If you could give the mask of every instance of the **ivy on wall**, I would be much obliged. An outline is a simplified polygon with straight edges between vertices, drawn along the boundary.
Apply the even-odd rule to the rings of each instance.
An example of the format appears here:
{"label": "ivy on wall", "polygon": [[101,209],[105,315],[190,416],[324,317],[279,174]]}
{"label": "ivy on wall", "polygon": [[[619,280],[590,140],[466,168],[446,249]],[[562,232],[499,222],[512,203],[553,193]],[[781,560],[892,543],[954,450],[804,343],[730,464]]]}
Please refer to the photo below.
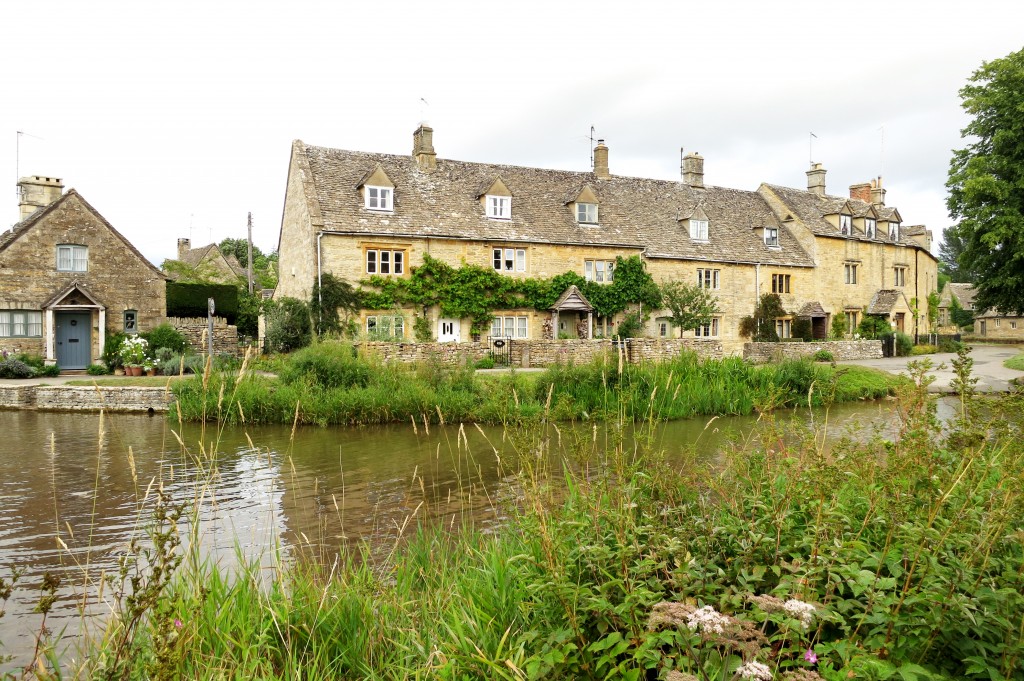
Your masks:
{"label": "ivy on wall", "polygon": [[495,310],[530,308],[542,311],[550,309],[561,294],[571,285],[576,285],[593,306],[598,315],[608,317],[624,310],[631,304],[640,304],[651,310],[658,308],[661,302],[659,289],[647,271],[640,257],[617,258],[613,281],[608,284],[589,282],[576,272],[567,272],[548,279],[510,277],[488,268],[466,264],[456,268],[425,254],[423,264],[412,268],[408,279],[373,276],[361,282],[362,308],[376,310],[392,309],[403,306],[427,307],[438,305],[443,316],[471,319],[474,332],[483,332],[489,326]]}

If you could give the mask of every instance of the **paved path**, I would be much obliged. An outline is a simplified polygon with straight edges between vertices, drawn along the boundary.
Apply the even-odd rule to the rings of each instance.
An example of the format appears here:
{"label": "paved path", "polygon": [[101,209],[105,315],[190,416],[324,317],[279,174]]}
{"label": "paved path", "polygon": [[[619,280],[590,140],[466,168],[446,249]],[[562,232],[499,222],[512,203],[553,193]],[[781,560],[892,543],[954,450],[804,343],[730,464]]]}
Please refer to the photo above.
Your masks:
{"label": "paved path", "polygon": [[[1002,365],[1005,360],[1016,356],[1024,350],[1024,346],[1000,345],[974,345],[970,355],[973,360],[972,375],[979,379],[976,387],[979,392],[1004,392],[1009,390],[1009,380],[1024,377],[1024,372],[1009,369]],[[935,367],[929,373],[937,379],[929,387],[930,392],[946,393],[950,391],[950,383],[954,377],[951,361],[956,358],[956,353],[937,353],[930,355],[849,361],[841,363],[872,367],[896,374],[905,373],[907,365],[910,361],[930,359]],[[936,368],[943,364],[943,368]]]}

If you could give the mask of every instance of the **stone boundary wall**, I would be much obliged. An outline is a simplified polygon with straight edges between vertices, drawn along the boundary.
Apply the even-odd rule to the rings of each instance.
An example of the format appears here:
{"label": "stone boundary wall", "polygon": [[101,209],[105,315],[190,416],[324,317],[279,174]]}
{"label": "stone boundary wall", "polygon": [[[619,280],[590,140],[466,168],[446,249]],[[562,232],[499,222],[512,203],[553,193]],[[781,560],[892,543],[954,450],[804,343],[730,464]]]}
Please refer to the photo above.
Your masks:
{"label": "stone boundary wall", "polygon": [[829,351],[836,361],[883,358],[882,340],[860,340],[858,341],[829,341],[813,342],[745,343],[743,347],[743,358],[758,364],[785,359],[793,359],[812,356],[820,350]]}
{"label": "stone boundary wall", "polygon": [[[208,329],[208,323],[206,318],[190,318],[168,317],[167,322],[185,336],[193,350],[199,352],[205,352],[207,348],[206,336]],[[214,317],[213,347],[215,354],[228,354],[236,356],[240,354],[239,341],[237,327],[228,324],[226,319],[222,317]]]}
{"label": "stone boundary wall", "polygon": [[[615,355],[618,351],[612,340],[607,339],[589,340],[512,340],[510,356],[511,365],[520,368],[549,366],[559,363],[585,364],[606,354]],[[405,362],[438,361],[448,366],[472,363],[489,356],[490,346],[485,342],[455,343],[412,343],[364,342],[356,345],[361,354],[378,356],[385,362],[395,361]],[[631,363],[668,360],[684,351],[693,351],[703,358],[721,358],[723,354],[722,342],[714,340],[634,338],[626,342],[626,360]]]}
{"label": "stone boundary wall", "polygon": [[110,412],[167,412],[174,399],[173,393],[164,387],[110,386],[68,386],[64,385],[46,386],[33,385],[17,386],[0,386],[0,408],[13,409],[32,409],[50,411],[98,412],[102,410]]}

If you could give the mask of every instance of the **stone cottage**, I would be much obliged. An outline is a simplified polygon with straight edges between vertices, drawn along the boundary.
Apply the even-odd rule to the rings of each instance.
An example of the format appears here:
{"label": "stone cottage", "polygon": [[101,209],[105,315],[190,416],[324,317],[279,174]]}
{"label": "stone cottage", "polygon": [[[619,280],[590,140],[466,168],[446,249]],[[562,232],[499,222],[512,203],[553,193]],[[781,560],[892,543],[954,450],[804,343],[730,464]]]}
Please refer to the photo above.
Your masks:
{"label": "stone cottage", "polygon": [[247,273],[233,254],[224,255],[216,243],[212,243],[193,249],[189,238],[179,238],[177,242],[177,266],[168,266],[170,261],[164,263],[164,268],[170,278],[177,280],[187,274],[186,278],[228,284],[238,284],[240,280],[247,280]]}
{"label": "stone cottage", "polygon": [[19,179],[21,221],[8,231],[0,233],[0,350],[37,354],[65,369],[82,369],[101,360],[106,335],[115,332],[135,333],[150,329],[166,320],[165,275],[154,266],[73,188],[64,193],[60,178],[32,176]]}

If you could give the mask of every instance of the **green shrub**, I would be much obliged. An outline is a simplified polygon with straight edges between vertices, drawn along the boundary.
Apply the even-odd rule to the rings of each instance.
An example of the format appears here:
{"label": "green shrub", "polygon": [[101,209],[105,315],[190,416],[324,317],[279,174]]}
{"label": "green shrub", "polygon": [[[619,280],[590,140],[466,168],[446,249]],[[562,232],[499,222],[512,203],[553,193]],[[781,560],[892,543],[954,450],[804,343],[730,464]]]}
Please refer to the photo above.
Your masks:
{"label": "green shrub", "polygon": [[96,376],[100,376],[109,374],[109,371],[105,365],[101,364],[88,364],[86,371],[88,375]]}
{"label": "green shrub", "polygon": [[24,362],[14,358],[10,358],[0,361],[0,378],[22,379],[34,377],[36,371]]}
{"label": "green shrub", "polygon": [[910,356],[913,346],[913,341],[911,337],[901,332],[896,332],[896,355],[902,357]]}
{"label": "green shrub", "polygon": [[913,356],[917,356],[931,354],[935,353],[937,350],[936,346],[928,344],[921,344],[913,346],[910,353]]}
{"label": "green shrub", "polygon": [[492,356],[488,356],[483,358],[479,359],[474,362],[474,369],[493,369],[495,366],[495,361]]}
{"label": "green shrub", "polygon": [[121,358],[121,347],[128,336],[122,332],[118,332],[111,334],[107,334],[102,356],[105,363],[110,370],[123,366]]}
{"label": "green shrub", "polygon": [[139,334],[148,341],[150,352],[154,353],[161,348],[167,348],[179,354],[183,354],[189,349],[189,344],[184,335],[167,322],[154,327],[151,331]]}
{"label": "green shrub", "polygon": [[288,384],[307,380],[318,386],[325,388],[340,388],[363,387],[369,383],[371,372],[367,361],[357,357],[352,344],[336,342],[323,342],[316,345],[297,351],[290,356],[280,373],[281,380]]}
{"label": "green shrub", "polygon": [[817,362],[834,362],[834,356],[830,351],[822,349],[814,353],[812,359]]}
{"label": "green shrub", "polygon": [[20,353],[12,357],[15,359],[37,370],[43,369],[45,365],[45,361],[42,356],[26,353]]}
{"label": "green shrub", "polygon": [[948,353],[956,353],[963,347],[963,343],[951,338],[940,339],[938,347],[939,352]]}
{"label": "green shrub", "polygon": [[35,370],[35,376],[51,377],[60,376],[61,368],[56,364],[49,364]]}
{"label": "green shrub", "polygon": [[270,300],[265,304],[266,326],[266,336],[267,352],[290,352],[308,346],[312,339],[312,326],[309,308],[305,302],[297,299],[285,297],[280,300]]}
{"label": "green shrub", "polygon": [[880,339],[892,333],[892,327],[887,317],[883,316],[866,314],[858,326],[857,331],[862,338],[871,340]]}
{"label": "green shrub", "polygon": [[237,315],[239,290],[236,285],[175,282],[169,280],[166,287],[166,305],[168,317],[193,317],[206,318],[208,313],[208,299],[212,297],[215,301],[215,315],[228,319],[228,323],[234,323]]}

